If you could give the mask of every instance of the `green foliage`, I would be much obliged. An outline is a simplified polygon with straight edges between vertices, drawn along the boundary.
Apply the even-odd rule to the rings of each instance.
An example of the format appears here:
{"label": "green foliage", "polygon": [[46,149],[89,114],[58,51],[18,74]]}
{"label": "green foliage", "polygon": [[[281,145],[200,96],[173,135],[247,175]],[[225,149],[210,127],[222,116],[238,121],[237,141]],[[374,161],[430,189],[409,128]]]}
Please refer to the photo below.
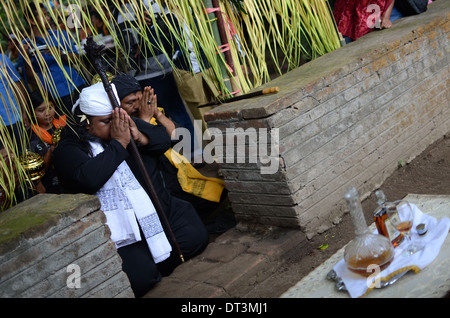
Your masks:
{"label": "green foliage", "polygon": [[[5,50],[8,44],[8,38],[10,34],[12,29],[12,25],[16,24],[16,22],[12,21],[9,20],[6,13],[5,9],[7,10],[6,6],[2,5],[1,7],[0,5],[0,22],[1,20],[0,27],[0,44],[4,51]],[[24,23],[23,14],[22,10],[18,10],[17,13],[17,19],[21,21],[18,23]]]}
{"label": "green foliage", "polygon": [[[247,13],[244,7],[244,0],[229,0],[234,6],[236,8],[238,12],[243,12],[241,13],[247,14]],[[224,1],[228,1],[226,0],[221,0]]]}

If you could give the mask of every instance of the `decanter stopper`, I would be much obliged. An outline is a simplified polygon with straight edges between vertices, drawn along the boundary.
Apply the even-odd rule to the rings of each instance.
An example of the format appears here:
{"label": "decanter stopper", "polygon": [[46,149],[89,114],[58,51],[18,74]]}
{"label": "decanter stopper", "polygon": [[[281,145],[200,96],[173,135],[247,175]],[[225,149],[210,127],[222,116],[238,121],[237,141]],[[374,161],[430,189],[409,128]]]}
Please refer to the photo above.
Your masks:
{"label": "decanter stopper", "polygon": [[369,231],[368,229],[361,204],[358,191],[353,187],[349,187],[344,197],[347,202],[347,204],[354,226],[356,235],[362,235]]}

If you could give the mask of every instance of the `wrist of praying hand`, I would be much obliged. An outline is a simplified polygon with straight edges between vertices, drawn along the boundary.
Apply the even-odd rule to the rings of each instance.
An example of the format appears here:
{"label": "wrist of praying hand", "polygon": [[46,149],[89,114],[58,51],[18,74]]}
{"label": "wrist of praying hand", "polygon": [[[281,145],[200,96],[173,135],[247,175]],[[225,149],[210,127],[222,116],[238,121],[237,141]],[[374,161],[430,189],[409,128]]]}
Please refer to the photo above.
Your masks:
{"label": "wrist of praying hand", "polygon": [[160,120],[164,115],[157,107],[156,109],[153,117],[158,121],[160,121]]}
{"label": "wrist of praying hand", "polygon": [[144,134],[140,132],[139,131],[138,137],[134,139],[136,144],[139,146],[144,146],[148,144],[149,142],[149,138]]}

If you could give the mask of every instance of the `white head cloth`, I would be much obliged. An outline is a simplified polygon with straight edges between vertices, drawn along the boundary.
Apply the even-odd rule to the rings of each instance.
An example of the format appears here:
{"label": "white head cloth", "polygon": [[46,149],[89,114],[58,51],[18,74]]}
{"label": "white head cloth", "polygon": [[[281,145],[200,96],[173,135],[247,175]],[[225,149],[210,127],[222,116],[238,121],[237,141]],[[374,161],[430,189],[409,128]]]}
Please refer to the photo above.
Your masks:
{"label": "white head cloth", "polygon": [[[105,116],[111,114],[113,108],[108,96],[105,90],[102,82],[100,82],[85,88],[80,92],[79,98],[72,108],[72,114],[77,106],[79,106],[81,111],[85,114],[91,116]],[[111,84],[114,94],[118,102],[120,100],[118,96],[117,91],[114,84]]]}

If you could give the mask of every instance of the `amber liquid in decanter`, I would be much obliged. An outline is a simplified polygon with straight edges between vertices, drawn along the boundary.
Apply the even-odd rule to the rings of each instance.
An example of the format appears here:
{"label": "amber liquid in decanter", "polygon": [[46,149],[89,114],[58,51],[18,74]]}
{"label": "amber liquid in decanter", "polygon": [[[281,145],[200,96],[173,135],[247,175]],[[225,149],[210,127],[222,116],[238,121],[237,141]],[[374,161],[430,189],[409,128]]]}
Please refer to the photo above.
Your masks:
{"label": "amber liquid in decanter", "polygon": [[346,245],[344,252],[344,260],[349,270],[353,272],[367,277],[373,273],[373,269],[376,267],[382,270],[388,266],[392,262],[395,253],[394,248],[390,240],[383,235],[372,233],[367,226],[361,204],[358,191],[353,187],[349,187],[344,195],[355,230],[355,238]]}
{"label": "amber liquid in decanter", "polygon": [[375,193],[379,207],[375,210],[374,215],[374,220],[378,233],[388,238],[391,242],[395,249],[404,239],[404,235],[394,227],[391,223],[390,218],[397,212],[395,207],[390,207],[389,204],[386,204],[386,198],[382,190],[377,190]]}
{"label": "amber liquid in decanter", "polygon": [[[379,255],[376,257],[366,257],[361,259],[357,259],[357,257],[352,256],[348,261],[348,269],[353,272],[360,275],[367,277],[373,274],[373,271],[369,270],[372,265],[378,265],[380,270],[381,271],[388,267],[393,260],[390,256],[391,252],[387,250],[382,253],[381,256]],[[388,260],[380,265],[380,260]]]}

